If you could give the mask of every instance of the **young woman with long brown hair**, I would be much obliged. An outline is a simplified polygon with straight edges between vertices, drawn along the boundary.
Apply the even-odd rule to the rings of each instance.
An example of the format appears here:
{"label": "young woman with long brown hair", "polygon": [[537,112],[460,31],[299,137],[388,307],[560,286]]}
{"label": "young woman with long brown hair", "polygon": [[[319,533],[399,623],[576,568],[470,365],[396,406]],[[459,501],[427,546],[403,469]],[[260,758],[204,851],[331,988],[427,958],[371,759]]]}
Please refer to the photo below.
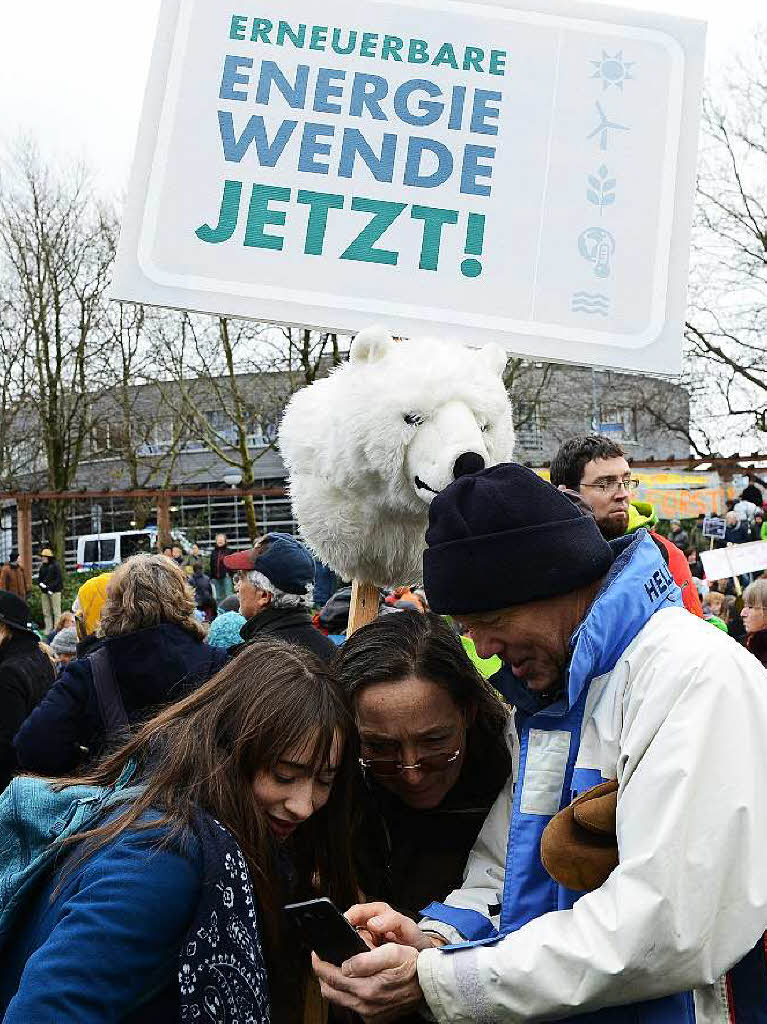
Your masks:
{"label": "young woman with long brown hair", "polygon": [[82,1023],[139,1020],[144,1024],[203,1020],[269,1022],[280,1024],[303,1020],[309,963],[283,929],[282,903],[327,894],[343,907],[356,899],[348,842],[351,718],[333,672],[313,653],[274,641],[266,641],[246,650],[197,691],[148,722],[133,739],[82,778],[50,782],[20,778],[14,784],[19,802],[36,786],[38,800],[53,789],[78,796],[93,791],[106,803],[100,819],[68,841],[55,870],[36,891],[0,965],[0,1011],[6,1024],[56,1020]]}

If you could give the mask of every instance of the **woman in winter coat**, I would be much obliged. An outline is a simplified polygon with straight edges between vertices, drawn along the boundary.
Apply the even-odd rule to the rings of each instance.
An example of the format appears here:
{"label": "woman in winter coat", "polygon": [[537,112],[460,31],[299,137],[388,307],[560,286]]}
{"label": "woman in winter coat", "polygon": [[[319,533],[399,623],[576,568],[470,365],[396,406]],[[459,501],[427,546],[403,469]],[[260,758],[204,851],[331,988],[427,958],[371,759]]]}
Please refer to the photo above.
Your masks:
{"label": "woman in winter coat", "polygon": [[512,769],[506,736],[510,718],[507,708],[478,674],[465,654],[460,640],[439,616],[409,610],[378,619],[354,633],[340,650],[337,662],[341,683],[352,703],[359,735],[363,778],[360,820],[353,841],[361,888],[367,900],[388,902],[414,918],[431,902],[440,900],[461,883],[466,860],[489,811]]}
{"label": "woman in winter coat", "polygon": [[45,631],[49,632],[61,615],[61,595],[63,588],[63,580],[61,570],[53,552],[50,548],[45,548],[41,553],[42,561],[38,575],[38,583],[41,593],[41,600],[45,624]]}
{"label": "woman in winter coat", "polygon": [[[203,644],[204,630],[194,616],[194,594],[181,567],[162,556],[139,554],[128,559],[110,578],[98,628],[98,642],[88,648],[88,655],[68,663],[42,702],[20,728],[14,742],[20,765],[30,771],[48,775],[61,775],[72,771],[85,758],[100,753],[113,733],[142,722],[162,706],[180,698],[213,675],[225,663],[226,653]],[[117,711],[113,699],[116,683]],[[106,676],[105,691],[100,681]]]}
{"label": "woman in winter coat", "polygon": [[[302,1024],[312,991],[308,959],[286,928],[282,904],[327,895],[343,907],[355,896],[348,844],[349,781],[354,767],[347,739],[354,726],[334,674],[312,653],[267,639],[231,662],[205,685],[146,724],[131,741],[84,776],[56,783],[26,778],[15,782],[14,815],[29,806],[31,827],[47,804],[92,798],[96,811],[83,830],[66,839],[51,871],[27,895],[0,957],[0,1014],[5,1024],[61,1021],[94,1024],[117,1020],[145,1024],[214,1020],[220,1024]],[[10,804],[0,811],[0,831],[10,812]]]}
{"label": "woman in winter coat", "polygon": [[230,554],[226,534],[221,533],[216,535],[215,544],[210,556],[210,569],[209,576],[214,585],[216,598],[219,603],[234,592],[234,586],[232,578],[224,563],[224,559]]}
{"label": "woman in winter coat", "polygon": [[767,523],[765,520],[763,511],[761,509],[756,512],[753,522],[750,528],[750,539],[753,541],[762,541],[767,540]]}
{"label": "woman in winter coat", "polygon": [[204,574],[202,563],[198,561],[193,564],[189,576],[189,582],[195,592],[195,600],[197,609],[204,612],[206,621],[210,622],[215,618],[217,605],[213,592],[213,588],[210,578]]}
{"label": "woman in winter coat", "polygon": [[729,544],[737,544],[749,542],[749,531],[747,523],[739,519],[738,515],[734,511],[729,511],[725,518],[726,524],[724,540],[720,546],[725,546]]}
{"label": "woman in winter coat", "polygon": [[0,591],[7,591],[15,594],[25,601],[29,590],[25,570],[18,561],[19,557],[18,549],[12,548],[9,554],[8,562],[0,568]]}
{"label": "woman in winter coat", "polygon": [[767,579],[760,577],[753,582],[744,590],[743,597],[744,604],[741,614],[746,629],[746,647],[760,662],[767,669]]}
{"label": "woman in winter coat", "polygon": [[17,760],[13,745],[13,738],[20,725],[41,700],[54,678],[55,672],[50,660],[41,649],[37,635],[33,630],[26,602],[16,595],[5,591],[0,591],[0,792],[5,789],[17,767]]}

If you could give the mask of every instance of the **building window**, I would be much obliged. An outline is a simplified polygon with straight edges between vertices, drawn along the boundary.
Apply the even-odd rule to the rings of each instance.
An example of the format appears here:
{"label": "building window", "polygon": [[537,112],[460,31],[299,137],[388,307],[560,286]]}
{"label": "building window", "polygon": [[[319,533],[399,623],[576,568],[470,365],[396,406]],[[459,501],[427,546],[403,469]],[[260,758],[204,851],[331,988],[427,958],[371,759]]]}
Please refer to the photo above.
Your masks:
{"label": "building window", "polygon": [[261,432],[264,444],[270,444],[276,441],[278,433],[279,420],[267,418],[261,422]]}
{"label": "building window", "polygon": [[104,422],[92,426],[90,440],[90,450],[91,454],[97,454],[107,452],[110,448],[110,428],[109,423]]}
{"label": "building window", "polygon": [[617,441],[636,441],[636,415],[633,407],[602,407],[600,415],[599,433]]}
{"label": "building window", "polygon": [[154,425],[153,434],[153,441],[155,448],[160,449],[172,445],[174,425],[172,419],[168,418],[157,419]]}
{"label": "building window", "polygon": [[234,420],[224,410],[206,410],[205,415],[208,424],[212,432],[220,438],[231,444],[237,443],[237,427]]}
{"label": "building window", "polygon": [[542,437],[540,409],[538,403],[522,401],[516,404],[516,438],[521,447],[528,450],[540,450],[542,446]]}

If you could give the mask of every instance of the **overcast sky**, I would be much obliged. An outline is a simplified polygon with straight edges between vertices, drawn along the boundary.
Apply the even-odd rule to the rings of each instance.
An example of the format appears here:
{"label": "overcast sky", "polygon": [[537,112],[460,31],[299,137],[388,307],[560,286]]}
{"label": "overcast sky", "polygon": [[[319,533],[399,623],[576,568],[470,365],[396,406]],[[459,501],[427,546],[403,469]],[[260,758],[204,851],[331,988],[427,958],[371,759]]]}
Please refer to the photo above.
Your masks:
{"label": "overcast sky", "polygon": [[[98,187],[117,196],[126,188],[160,0],[39,0],[33,4],[7,2],[0,18],[0,146],[4,147],[22,132],[34,137],[47,158],[85,158],[95,173]],[[760,18],[767,20],[764,0],[637,0],[624,6],[675,13],[708,21],[708,69],[715,73],[738,50],[747,49],[754,26]]]}

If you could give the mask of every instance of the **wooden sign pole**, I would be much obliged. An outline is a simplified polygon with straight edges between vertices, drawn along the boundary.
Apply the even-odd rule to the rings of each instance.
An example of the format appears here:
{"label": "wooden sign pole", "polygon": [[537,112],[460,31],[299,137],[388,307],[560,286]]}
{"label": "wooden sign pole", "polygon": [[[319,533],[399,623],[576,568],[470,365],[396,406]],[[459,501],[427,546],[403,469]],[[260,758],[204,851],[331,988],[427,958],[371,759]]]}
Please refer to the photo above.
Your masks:
{"label": "wooden sign pole", "polygon": [[377,618],[379,610],[379,592],[378,588],[370,584],[355,579],[352,584],[352,591],[348,623],[347,636],[351,635],[358,629]]}
{"label": "wooden sign pole", "polygon": [[[737,598],[742,598],[743,589],[739,577],[736,573],[732,564],[731,557],[728,558],[730,568],[732,573],[732,579]],[[735,545],[731,542],[726,545],[728,549]]]}

